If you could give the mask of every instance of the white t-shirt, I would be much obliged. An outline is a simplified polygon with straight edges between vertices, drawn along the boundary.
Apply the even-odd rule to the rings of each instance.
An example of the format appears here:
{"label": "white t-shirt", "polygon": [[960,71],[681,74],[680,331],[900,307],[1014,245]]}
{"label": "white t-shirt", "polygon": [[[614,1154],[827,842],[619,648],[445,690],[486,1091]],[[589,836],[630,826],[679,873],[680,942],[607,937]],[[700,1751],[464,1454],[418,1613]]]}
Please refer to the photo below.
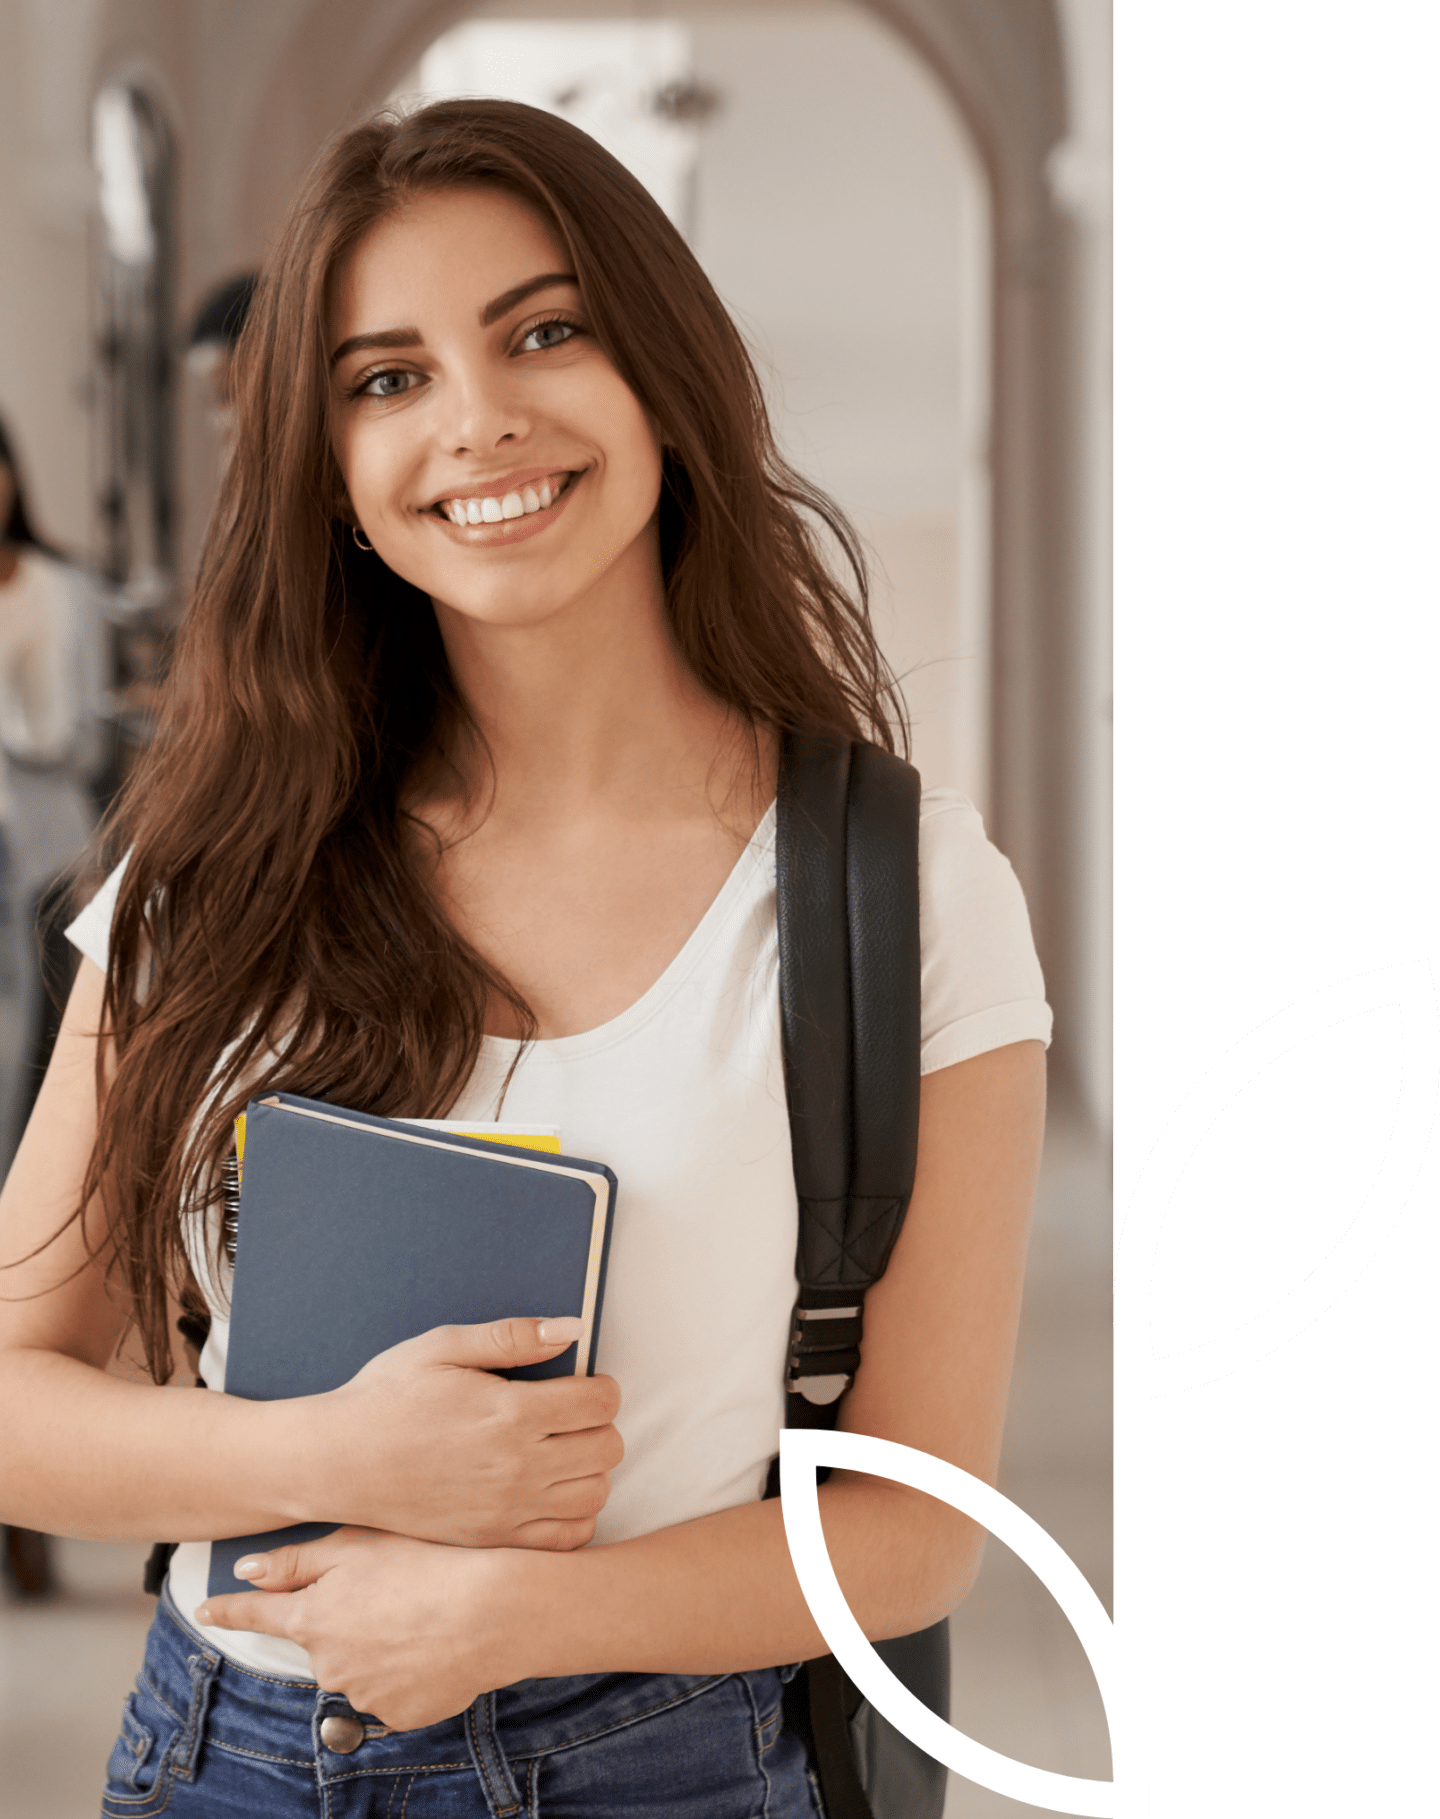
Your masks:
{"label": "white t-shirt", "polygon": [[[759,1498],[784,1420],[783,1366],[796,1285],[797,1212],[781,1061],[773,806],[690,939],[652,987],[622,1015],[589,1032],[533,1043],[515,1072],[504,1101],[505,1120],[558,1126],[566,1153],[602,1161],[616,1172],[618,1190],[597,1367],[618,1379],[625,1453],[597,1527],[598,1543],[628,1538]],[[1020,888],[1007,862],[987,840],[978,812],[953,791],[931,790],[921,800],[922,1073],[1016,1041],[1049,1038],[1051,1019]],[[256,1672],[309,1676],[308,1657],[289,1641],[210,1629],[209,1643]],[[517,1044],[492,1037],[451,1117],[491,1120]],[[206,1594],[208,1543],[186,1543],[170,1563],[171,1593],[188,1619]],[[71,940],[103,968],[117,882],[112,878],[70,928]],[[223,1389],[228,1330],[222,1284],[200,1370],[210,1388]]]}
{"label": "white t-shirt", "polygon": [[19,553],[16,571],[0,589],[0,822],[10,821],[13,810],[5,752],[45,764],[65,756],[77,726],[76,674],[77,613],[74,593],[65,565],[42,552],[26,546]]}

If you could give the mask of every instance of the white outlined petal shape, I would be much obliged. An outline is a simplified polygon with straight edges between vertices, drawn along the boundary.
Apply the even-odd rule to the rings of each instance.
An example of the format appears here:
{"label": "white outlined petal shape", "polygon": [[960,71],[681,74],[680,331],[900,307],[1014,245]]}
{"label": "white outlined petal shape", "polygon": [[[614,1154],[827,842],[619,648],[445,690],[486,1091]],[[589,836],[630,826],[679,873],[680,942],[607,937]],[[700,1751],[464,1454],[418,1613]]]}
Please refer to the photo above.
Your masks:
{"label": "white outlined petal shape", "polygon": [[[1440,1011],[1436,1011],[1435,984],[1425,959],[1355,975],[1288,1005],[1239,1040],[1186,1092],[1147,1158],[1129,1205],[1115,1266],[1116,1326],[1128,1325],[1132,1332],[1116,1333],[1116,1355],[1148,1355],[1150,1399],[1197,1389],[1268,1357],[1310,1326],[1350,1288],[1394,1229],[1424,1163],[1440,1087]],[[1249,1322],[1202,1344],[1157,1360],[1151,1334],[1151,1284],[1164,1216],[1187,1165],[1219,1114],[1270,1064],[1324,1029],[1393,1004],[1400,1010],[1400,1087],[1391,1139],[1359,1212],[1306,1279]]]}
{"label": "white outlined petal shape", "polygon": [[1029,1516],[983,1480],[922,1451],[875,1437],[836,1430],[785,1429],[780,1433],[781,1499],[786,1538],[802,1592],[830,1651],[869,1703],[918,1747],[970,1781],[1018,1801],[1090,1819],[1114,1819],[1114,1782],[1073,1777],[1032,1767],[982,1745],[929,1710],[891,1672],[860,1629],[840,1589],[825,1544],[819,1510],[815,1467],[822,1465],[888,1478],[929,1494],[978,1521],[1026,1563],[1055,1598],[1072,1625],[1090,1661],[1110,1723],[1114,1668],[1113,1625],[1090,1584],[1056,1542]]}

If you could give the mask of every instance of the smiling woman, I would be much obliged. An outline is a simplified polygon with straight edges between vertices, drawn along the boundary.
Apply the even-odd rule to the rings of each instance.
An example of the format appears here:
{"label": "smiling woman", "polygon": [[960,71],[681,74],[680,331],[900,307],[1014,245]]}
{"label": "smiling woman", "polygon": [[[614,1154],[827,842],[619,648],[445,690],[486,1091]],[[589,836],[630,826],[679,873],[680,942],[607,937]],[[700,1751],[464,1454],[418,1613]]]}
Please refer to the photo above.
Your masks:
{"label": "smiling woman", "polygon": [[[620,1814],[782,1819],[824,1811],[804,1734],[784,1716],[782,1690],[819,1643],[763,1485],[784,1413],[798,1219],[780,1038],[773,809],[780,738],[793,729],[894,746],[899,707],[870,630],[859,550],[836,508],[779,460],[743,343],[679,235],[637,182],[576,128],[519,104],[464,101],[372,123],[340,139],[317,167],[264,276],[240,345],[236,446],[154,745],[106,830],[115,870],[70,931],[85,959],[36,1111],[0,1204],[10,1285],[0,1306],[0,1440],[12,1465],[0,1516],[55,1531],[179,1542],[112,1766],[106,1813]],[[224,1395],[229,1278],[218,1202],[235,1113],[277,1088],[377,1113],[558,1124],[568,1150],[604,1159],[621,1180],[597,1376],[527,1384],[495,1373],[556,1354],[574,1335],[525,1309],[492,1327],[442,1328],[390,1349],[328,1394],[259,1404]],[[884,1277],[866,1296],[864,1348],[841,1423],[994,1475],[1039,1142],[1048,1015],[1018,886],[965,802],[934,790],[921,800],[920,882],[922,1080],[916,1191]],[[889,1483],[838,1473],[820,1492],[828,1545],[855,1614],[872,1637],[906,1635],[943,1615],[974,1577],[979,1536],[950,1510]],[[347,1525],[323,1541],[241,1563],[259,1590],[206,1599],[209,1541],[314,1519]],[[170,1379],[174,1304],[204,1338],[201,1388],[158,1390],[103,1373],[126,1322],[138,1323],[157,1385]],[[817,520],[852,567],[847,587],[821,559]]]}
{"label": "smiling woman", "polygon": [[[643,534],[655,511],[663,456],[653,421],[587,328],[580,287],[551,229],[514,195],[494,189],[445,190],[418,197],[377,226],[336,274],[331,314],[337,346],[331,364],[339,388],[334,444],[358,524],[386,565],[437,600],[443,633],[453,612],[491,626],[538,623],[587,595],[586,618],[604,614],[599,602],[648,591],[655,614],[663,616],[663,586],[653,542]],[[545,541],[516,562],[503,553],[539,537]],[[368,329],[388,311],[408,326]],[[472,557],[478,547],[495,553],[482,563]],[[564,540],[547,534],[566,519]]]}

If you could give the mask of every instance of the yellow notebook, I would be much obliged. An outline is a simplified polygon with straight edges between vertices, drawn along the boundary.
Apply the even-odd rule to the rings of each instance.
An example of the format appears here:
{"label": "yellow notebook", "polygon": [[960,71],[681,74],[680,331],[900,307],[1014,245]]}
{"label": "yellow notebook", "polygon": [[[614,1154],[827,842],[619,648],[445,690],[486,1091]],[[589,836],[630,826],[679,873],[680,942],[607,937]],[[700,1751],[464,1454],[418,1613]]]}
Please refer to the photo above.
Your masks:
{"label": "yellow notebook", "polygon": [[[422,1119],[409,1119],[401,1121],[416,1126],[554,1154],[561,1154],[560,1132],[557,1126],[507,1123],[476,1123],[464,1120]],[[237,1172],[243,1181],[243,1172],[246,1116],[242,1112],[235,1120]]]}

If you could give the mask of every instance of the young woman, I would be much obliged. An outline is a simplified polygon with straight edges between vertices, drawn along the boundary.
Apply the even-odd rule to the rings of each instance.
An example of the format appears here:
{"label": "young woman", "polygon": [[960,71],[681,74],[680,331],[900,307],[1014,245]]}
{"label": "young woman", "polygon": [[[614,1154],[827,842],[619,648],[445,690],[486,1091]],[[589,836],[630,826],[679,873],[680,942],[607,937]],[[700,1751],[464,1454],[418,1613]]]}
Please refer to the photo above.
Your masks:
{"label": "young woman", "polygon": [[[153,754],[112,821],[123,863],[72,929],[87,959],[3,1204],[10,1269],[0,1374],[11,1517],[68,1533],[180,1540],[110,1772],[106,1813],[685,1815],[777,1819],[821,1810],[800,1742],[781,1724],[781,1685],[822,1644],[790,1570],[778,1504],[760,1500],[783,1411],[797,1221],[778,1037],[772,809],[779,730],[809,725],[890,743],[892,700],[863,604],[826,569],[804,513],[855,549],[839,514],[778,461],[742,342],[663,212],[614,160],[564,122],[511,103],[453,102],[351,132],[324,156],[268,265],[240,351],[237,441]],[[392,1115],[532,1119],[561,1127],[565,1149],[609,1162],[621,1183],[596,1379],[536,1384],[491,1374],[569,1342],[566,1322],[439,1330],[391,1350],[333,1394],[261,1405],[223,1397],[227,1287],[212,1187],[246,1097],[276,1087]],[[867,1299],[864,1356],[842,1423],[995,1472],[1040,1134],[1047,1012],[1018,886],[963,801],[933,791],[922,813],[923,1085],[917,1189],[887,1273]],[[911,1633],[954,1607],[974,1575],[982,1537],[955,1513],[889,1482],[836,1474],[821,1491],[829,1547],[853,1610],[872,1637]],[[326,1540],[255,1561],[252,1592],[205,1601],[207,1540],[316,1517],[348,1525]],[[150,1387],[104,1374],[127,1321],[139,1325],[157,1384],[171,1379],[174,1304],[208,1310],[202,1389]]]}

